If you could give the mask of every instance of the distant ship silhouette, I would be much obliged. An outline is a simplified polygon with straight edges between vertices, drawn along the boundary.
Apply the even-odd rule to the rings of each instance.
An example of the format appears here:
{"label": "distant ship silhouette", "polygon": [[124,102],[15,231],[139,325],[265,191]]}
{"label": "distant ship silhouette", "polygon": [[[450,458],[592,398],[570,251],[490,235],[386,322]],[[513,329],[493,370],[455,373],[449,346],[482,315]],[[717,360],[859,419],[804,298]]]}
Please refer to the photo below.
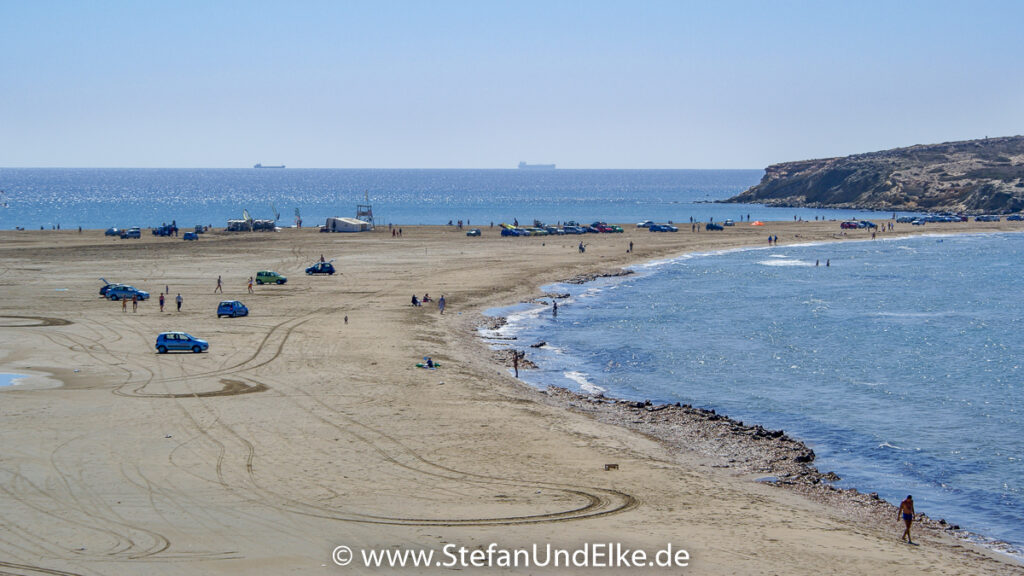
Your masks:
{"label": "distant ship silhouette", "polygon": [[557,166],[554,164],[530,164],[521,161],[518,165],[518,169],[537,170],[554,170]]}
{"label": "distant ship silhouette", "polygon": [[260,163],[256,163],[252,168],[261,169],[281,169],[285,168],[285,165],[263,165]]}

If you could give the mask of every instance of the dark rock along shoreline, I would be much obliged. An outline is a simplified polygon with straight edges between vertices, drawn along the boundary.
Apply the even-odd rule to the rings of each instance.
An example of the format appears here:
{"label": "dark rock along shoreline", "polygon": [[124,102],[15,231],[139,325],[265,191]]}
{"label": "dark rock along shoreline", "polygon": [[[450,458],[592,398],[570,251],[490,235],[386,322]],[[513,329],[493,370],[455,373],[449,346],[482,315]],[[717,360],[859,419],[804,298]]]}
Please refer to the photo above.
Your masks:
{"label": "dark rock along shoreline", "polygon": [[1005,214],[1024,210],[1024,136],[996,138],[915,146],[843,157],[780,163],[768,167],[760,183],[742,193],[722,202],[755,203],[773,206],[860,209],[883,211],[944,212],[971,214]]}
{"label": "dark rock along shoreline", "polygon": [[[599,421],[633,430],[664,443],[674,451],[695,453],[713,461],[712,467],[733,469],[738,473],[760,475],[759,482],[795,491],[825,504],[843,516],[859,523],[873,524],[880,529],[900,532],[903,524],[893,524],[898,507],[878,497],[877,493],[863,493],[854,488],[837,488],[831,484],[841,479],[833,472],[821,472],[814,466],[815,452],[803,442],[789,436],[782,430],[770,430],[758,425],[749,425],[708,408],[704,409],[686,404],[653,404],[650,400],[640,401],[607,397],[602,394],[585,394],[552,385],[542,390],[531,386],[542,402],[588,415]],[[977,536],[944,519],[934,520],[924,513],[917,513],[914,529],[948,533],[963,540],[977,541]],[[611,273],[580,275],[565,282],[580,284],[599,278],[629,275],[632,271],[622,270]],[[1022,551],[1007,543],[983,538],[987,547],[1004,553],[1020,555]],[[514,349],[494,350],[492,357],[500,365],[511,367]],[[489,317],[478,328],[496,329],[508,322],[504,317]],[[526,357],[518,361],[521,371],[538,367]],[[565,295],[547,295],[548,299]]]}

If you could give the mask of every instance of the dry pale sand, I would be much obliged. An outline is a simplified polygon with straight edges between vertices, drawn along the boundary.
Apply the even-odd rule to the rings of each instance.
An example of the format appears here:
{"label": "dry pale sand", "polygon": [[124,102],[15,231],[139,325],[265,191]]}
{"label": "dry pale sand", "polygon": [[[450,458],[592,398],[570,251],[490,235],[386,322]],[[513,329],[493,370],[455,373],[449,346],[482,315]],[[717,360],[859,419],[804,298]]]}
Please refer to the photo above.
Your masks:
{"label": "dry pale sand", "polygon": [[[207,233],[198,243],[171,239],[116,240],[97,232],[0,232],[0,371],[33,376],[0,392],[0,574],[174,574],[391,573],[391,569],[340,568],[330,561],[334,546],[436,549],[443,545],[517,547],[548,543],[572,549],[588,542],[616,542],[654,552],[668,543],[691,552],[690,566],[669,572],[701,574],[1020,574],[1021,566],[938,533],[921,534],[918,548],[901,544],[896,522],[880,530],[786,489],[767,486],[647,437],[538,400],[542,394],[518,383],[475,336],[484,308],[537,297],[540,284],[686,252],[764,244],[771,233],[783,243],[868,238],[861,230],[839,238],[837,222],[739,226],[717,233],[654,234],[628,227],[625,235],[588,235],[586,254],[576,252],[577,238],[502,238],[487,228],[479,239],[447,227],[406,227],[400,240],[383,231],[355,235],[321,234],[309,229],[260,234]],[[156,335],[165,330],[185,330],[212,342],[209,353],[159,355],[153,350]],[[135,314],[97,296],[101,278],[134,284],[154,294]],[[900,226],[898,233],[1024,229],[1006,223]],[[274,269],[290,277],[285,286],[259,286],[248,296],[245,280],[259,269]],[[302,271],[322,254],[337,261],[341,276],[308,278]],[[217,301],[238,298],[252,309],[248,318],[216,319]],[[427,292],[448,299],[448,312],[410,306],[410,296]],[[419,370],[414,364],[426,354],[443,364],[438,371]],[[159,313],[156,294],[169,286],[167,312]],[[224,296],[212,293],[217,275],[224,276]],[[179,291],[185,300],[180,314],[172,309]],[[632,571],[590,568],[576,573]],[[504,571],[469,568],[467,573]]]}

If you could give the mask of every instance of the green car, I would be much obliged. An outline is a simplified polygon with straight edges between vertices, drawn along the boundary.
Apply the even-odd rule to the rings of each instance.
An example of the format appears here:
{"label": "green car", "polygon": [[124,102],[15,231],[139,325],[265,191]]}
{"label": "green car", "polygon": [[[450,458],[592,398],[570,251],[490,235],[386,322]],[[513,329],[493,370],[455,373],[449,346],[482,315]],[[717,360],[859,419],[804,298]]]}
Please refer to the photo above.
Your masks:
{"label": "green car", "polygon": [[287,282],[287,278],[273,271],[259,271],[256,275],[255,282],[260,285],[270,283],[283,284]]}

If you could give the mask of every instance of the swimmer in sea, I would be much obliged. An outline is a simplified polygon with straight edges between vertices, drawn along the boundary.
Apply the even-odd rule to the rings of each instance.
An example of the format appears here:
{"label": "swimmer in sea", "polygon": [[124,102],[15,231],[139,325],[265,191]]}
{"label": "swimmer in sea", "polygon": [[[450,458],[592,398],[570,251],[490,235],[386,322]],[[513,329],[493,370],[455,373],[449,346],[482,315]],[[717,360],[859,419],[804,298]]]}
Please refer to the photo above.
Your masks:
{"label": "swimmer in sea", "polygon": [[897,521],[901,519],[904,521],[906,527],[900,540],[906,540],[909,544],[913,544],[910,535],[910,531],[914,518],[914,504],[911,495],[908,495],[906,499],[900,504]]}

